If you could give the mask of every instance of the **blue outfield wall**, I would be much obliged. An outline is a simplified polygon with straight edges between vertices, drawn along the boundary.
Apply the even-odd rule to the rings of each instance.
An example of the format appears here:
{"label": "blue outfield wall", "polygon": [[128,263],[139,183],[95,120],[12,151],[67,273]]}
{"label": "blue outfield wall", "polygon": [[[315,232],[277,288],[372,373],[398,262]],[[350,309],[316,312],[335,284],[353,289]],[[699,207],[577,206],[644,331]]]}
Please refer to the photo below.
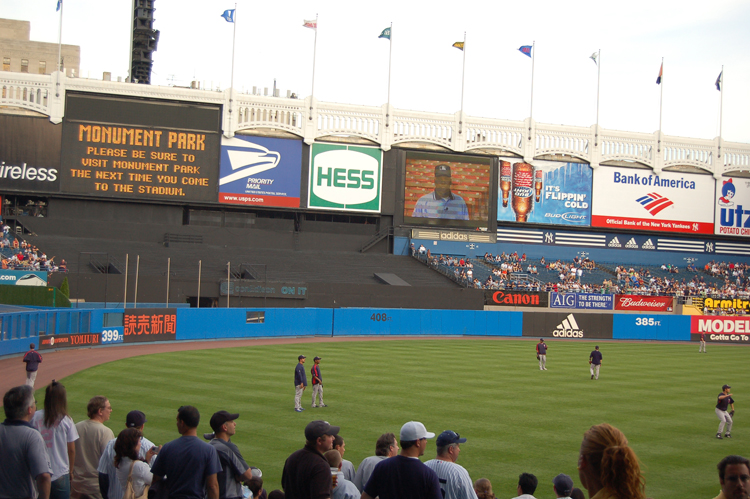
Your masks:
{"label": "blue outfield wall", "polygon": [[[230,338],[283,337],[332,335],[333,309],[244,309],[234,308],[222,309],[218,308],[204,309],[190,308],[192,309],[177,309],[176,340],[226,339]],[[264,322],[247,323],[248,312],[265,312]]]}
{"label": "blue outfield wall", "polygon": [[669,341],[690,341],[691,321],[691,316],[656,315],[646,314],[613,314],[613,339],[627,339]]}

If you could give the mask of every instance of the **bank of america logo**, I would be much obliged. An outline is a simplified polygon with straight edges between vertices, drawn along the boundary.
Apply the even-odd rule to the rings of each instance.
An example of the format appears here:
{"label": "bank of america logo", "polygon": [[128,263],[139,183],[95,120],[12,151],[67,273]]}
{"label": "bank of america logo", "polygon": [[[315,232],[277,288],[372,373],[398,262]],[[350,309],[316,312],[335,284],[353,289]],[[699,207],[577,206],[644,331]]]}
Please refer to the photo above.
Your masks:
{"label": "bank of america logo", "polygon": [[655,216],[663,210],[674,204],[672,201],[667,198],[656,193],[650,193],[635,200],[642,205],[652,216]]}

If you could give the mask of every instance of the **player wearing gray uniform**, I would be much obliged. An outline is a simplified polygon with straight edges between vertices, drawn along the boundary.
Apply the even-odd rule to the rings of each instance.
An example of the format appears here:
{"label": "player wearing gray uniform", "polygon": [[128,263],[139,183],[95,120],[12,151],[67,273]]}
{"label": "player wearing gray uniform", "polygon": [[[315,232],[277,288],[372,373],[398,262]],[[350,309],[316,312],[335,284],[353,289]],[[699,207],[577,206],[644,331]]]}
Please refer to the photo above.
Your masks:
{"label": "player wearing gray uniform", "polygon": [[[731,438],[731,431],[733,423],[732,416],[734,412],[734,401],[730,392],[730,386],[725,384],[722,388],[722,393],[719,394],[715,411],[720,421],[716,438],[721,439],[723,431],[726,423],[726,432],[724,436],[727,438]],[[730,404],[731,406],[731,412],[726,412]]]}
{"label": "player wearing gray uniform", "polygon": [[540,370],[547,370],[546,365],[546,356],[547,346],[542,337],[539,342],[536,346],[537,355],[539,362],[539,366]]}

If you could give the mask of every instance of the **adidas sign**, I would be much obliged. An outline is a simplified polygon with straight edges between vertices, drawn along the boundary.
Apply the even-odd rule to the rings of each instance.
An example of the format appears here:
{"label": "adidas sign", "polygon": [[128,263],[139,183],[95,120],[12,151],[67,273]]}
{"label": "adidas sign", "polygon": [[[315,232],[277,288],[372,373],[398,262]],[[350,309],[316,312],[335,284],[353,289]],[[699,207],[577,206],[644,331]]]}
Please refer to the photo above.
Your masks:
{"label": "adidas sign", "polygon": [[584,338],[584,332],[579,327],[573,315],[574,314],[569,314],[555,329],[552,333],[552,337],[569,338]]}
{"label": "adidas sign", "polygon": [[625,247],[631,249],[637,249],[639,248],[637,243],[634,238],[632,238],[626,243]]}
{"label": "adidas sign", "polygon": [[608,244],[609,247],[616,248],[621,248],[622,246],[620,242],[619,241],[618,237],[614,237]]}
{"label": "adidas sign", "polygon": [[655,249],[655,247],[650,238],[642,245],[642,249]]}

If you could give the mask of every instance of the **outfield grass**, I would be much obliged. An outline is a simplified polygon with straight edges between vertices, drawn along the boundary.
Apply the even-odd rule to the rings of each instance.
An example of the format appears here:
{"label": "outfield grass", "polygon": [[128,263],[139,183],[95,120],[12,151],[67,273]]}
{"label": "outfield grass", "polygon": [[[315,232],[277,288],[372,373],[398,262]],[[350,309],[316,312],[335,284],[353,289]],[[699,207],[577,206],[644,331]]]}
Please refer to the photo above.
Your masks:
{"label": "outfield grass", "polygon": [[[650,498],[714,497],[719,491],[716,463],[727,454],[749,455],[750,430],[749,348],[710,344],[708,354],[698,354],[698,345],[600,342],[603,364],[599,381],[590,380],[587,361],[594,342],[549,341],[548,371],[539,371],[532,341],[444,339],[278,345],[181,352],[131,358],[92,368],[62,380],[67,388],[71,415],[76,422],[85,418],[85,404],[92,395],[107,395],[115,411],[108,425],[117,433],[123,428],[126,412],[137,408],[147,413],[146,437],[159,444],[178,437],[174,422],[179,405],[194,404],[202,414],[200,433],[211,431],[207,423],[212,413],[221,409],[241,413],[234,439],[249,463],[263,469],[266,490],[278,488],[285,458],[304,444],[303,428],[312,419],[325,419],[341,428],[347,443],[346,457],[358,466],[362,459],[373,454],[376,438],[385,431],[397,434],[404,421],[421,420],[429,431],[455,430],[466,438],[459,461],[474,479],[489,478],[499,499],[514,497],[518,473],[532,472],[540,479],[537,498],[554,497],[550,480],[559,473],[568,473],[579,487],[576,465],[582,434],[593,424],[607,422],[623,430],[642,462]],[[311,386],[303,396],[303,413],[293,412],[293,371],[298,354],[306,354],[308,377],[313,355],[321,356],[327,408],[310,409]],[[718,422],[713,409],[723,383],[729,383],[737,401],[733,439],[715,440]],[[435,443],[431,443],[423,460],[434,457]],[[37,393],[40,407],[44,388]]]}

